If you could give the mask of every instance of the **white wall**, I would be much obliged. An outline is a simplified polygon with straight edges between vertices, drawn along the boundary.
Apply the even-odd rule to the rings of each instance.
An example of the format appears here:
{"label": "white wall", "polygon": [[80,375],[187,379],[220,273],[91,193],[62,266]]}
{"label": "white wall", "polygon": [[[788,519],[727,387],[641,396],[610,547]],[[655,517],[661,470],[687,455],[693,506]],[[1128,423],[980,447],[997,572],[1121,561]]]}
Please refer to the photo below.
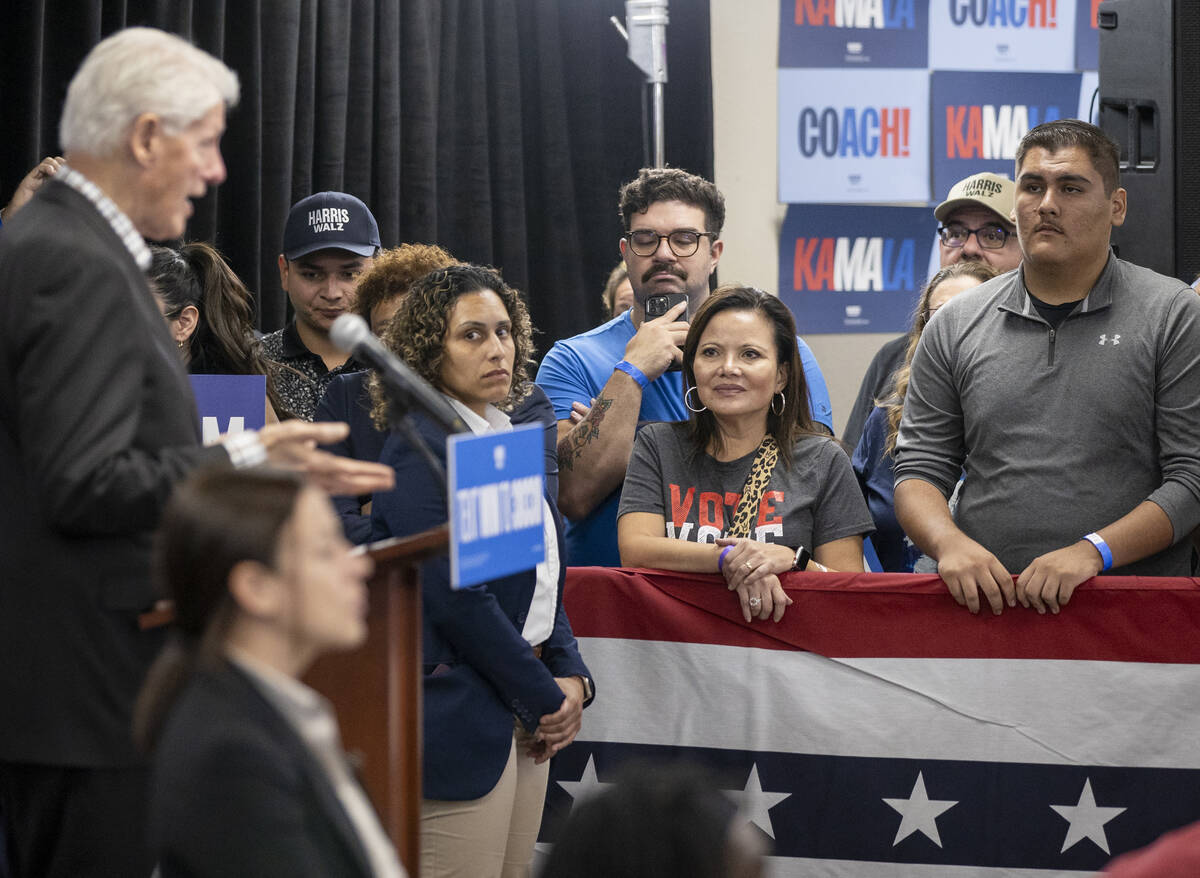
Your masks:
{"label": "white wall", "polygon": [[[742,282],[775,292],[778,284],[778,239],[786,208],[777,201],[777,71],[780,0],[711,0],[711,32],[714,102],[715,181],[726,198],[725,248],[718,273],[721,283]],[[808,334],[802,325],[797,328],[818,359],[831,393],[836,431],[840,434],[869,362],[881,345],[895,336],[887,334]]]}

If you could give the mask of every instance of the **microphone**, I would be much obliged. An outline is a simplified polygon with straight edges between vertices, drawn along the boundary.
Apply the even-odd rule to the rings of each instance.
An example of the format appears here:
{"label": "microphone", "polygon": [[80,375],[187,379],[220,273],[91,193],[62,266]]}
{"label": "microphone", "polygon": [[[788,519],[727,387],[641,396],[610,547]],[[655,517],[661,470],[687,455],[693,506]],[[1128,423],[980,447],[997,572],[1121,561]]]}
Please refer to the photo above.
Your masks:
{"label": "microphone", "polygon": [[372,333],[363,319],[355,314],[345,313],[338,317],[331,326],[330,337],[335,346],[378,371],[386,387],[396,400],[407,408],[418,408],[448,433],[470,432],[463,420],[441,394],[386,347],[379,338]]}

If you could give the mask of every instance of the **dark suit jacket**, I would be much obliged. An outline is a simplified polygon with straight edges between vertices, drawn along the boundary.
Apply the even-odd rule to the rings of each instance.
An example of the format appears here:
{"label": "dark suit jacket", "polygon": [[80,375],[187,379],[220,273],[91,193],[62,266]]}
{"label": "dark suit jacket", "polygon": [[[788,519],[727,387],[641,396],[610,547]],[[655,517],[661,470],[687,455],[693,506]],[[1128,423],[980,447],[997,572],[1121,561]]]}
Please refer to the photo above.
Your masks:
{"label": "dark suit jacket", "polygon": [[[553,630],[539,661],[521,634],[535,586],[535,571],[526,571],[458,591],[449,589],[449,561],[444,555],[422,565],[424,679],[423,684],[423,791],[426,798],[444,800],[472,800],[487,794],[501,777],[510,750],[514,715],[530,733],[536,729],[541,716],[557,711],[564,699],[554,677],[591,676],[583,661],[561,601],[566,568],[561,526],[553,499],[547,495],[556,523],[560,562],[557,613]],[[380,459],[396,468],[396,490],[374,495],[372,511],[373,539],[412,534],[447,521],[446,488],[436,483],[424,461],[400,434],[391,434]],[[418,431],[444,466],[446,451],[445,434],[420,415],[413,416]]]}
{"label": "dark suit jacket", "polygon": [[150,814],[152,850],[157,854],[162,877],[246,876],[290,878],[371,877],[371,870],[361,844],[325,773],[288,721],[270,704],[244,672],[226,662],[217,669],[198,671],[169,713],[155,752]]}
{"label": "dark suit jacket", "polygon": [[[378,462],[388,433],[376,429],[370,415],[371,405],[367,384],[370,372],[362,371],[336,376],[326,390],[316,409],[313,421],[344,421],[350,425],[350,433],[344,440],[323,447],[332,453],[361,460]],[[531,392],[510,415],[514,424],[543,423],[547,492],[556,499],[558,488],[557,446],[557,422],[552,405],[542,389],[533,384]],[[361,508],[370,497],[342,497],[333,497],[334,505],[342,522],[346,538],[356,544],[367,543],[371,537],[370,516],[362,514]]]}
{"label": "dark suit jacket", "polygon": [[138,760],[130,739],[131,707],[147,667],[161,645],[161,633],[138,631],[136,614],[153,603],[148,560],[150,537],[174,482],[204,460],[229,462],[222,448],[199,448],[199,426],[187,376],[140,270],[109,225],[86,199],[59,181],[51,181],[0,233],[0,639],[5,657],[0,670],[0,759],[60,765],[115,766]]}

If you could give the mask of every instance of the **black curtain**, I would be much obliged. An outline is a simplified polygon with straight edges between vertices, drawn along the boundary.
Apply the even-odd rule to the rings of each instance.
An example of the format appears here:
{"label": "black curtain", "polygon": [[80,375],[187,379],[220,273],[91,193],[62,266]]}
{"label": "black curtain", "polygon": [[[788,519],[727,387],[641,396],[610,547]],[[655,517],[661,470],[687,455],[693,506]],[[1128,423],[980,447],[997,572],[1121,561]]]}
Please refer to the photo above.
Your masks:
{"label": "black curtain", "polygon": [[[276,329],[289,317],[275,266],[287,210],[298,198],[327,188],[348,191],[368,202],[379,222],[384,244],[436,241],[459,258],[498,266],[511,284],[528,293],[540,350],[601,320],[600,288],[618,256],[617,188],[649,160],[644,129],[648,100],[642,75],[625,57],[625,44],[607,19],[625,17],[622,0],[73,0],[3,0],[0,4],[0,198],[5,201],[23,174],[44,155],[58,153],[57,126],[66,85],[86,52],[103,36],[127,25],[148,24],[181,34],[228,63],[239,75],[243,92],[223,142],[229,180],[197,204],[188,237],[214,241],[260,300],[260,328]],[[713,165],[709,14],[706,0],[676,0],[669,11],[666,161],[711,178]]]}

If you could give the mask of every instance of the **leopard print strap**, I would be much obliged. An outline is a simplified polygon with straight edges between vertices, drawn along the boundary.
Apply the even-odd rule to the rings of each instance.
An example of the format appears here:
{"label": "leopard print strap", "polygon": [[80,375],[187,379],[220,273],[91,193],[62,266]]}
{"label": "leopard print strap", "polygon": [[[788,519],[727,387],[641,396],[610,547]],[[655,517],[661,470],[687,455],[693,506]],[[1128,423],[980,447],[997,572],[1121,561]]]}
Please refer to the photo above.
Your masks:
{"label": "leopard print strap", "polygon": [[761,500],[778,460],[779,450],[775,439],[769,432],[764,438],[757,451],[742,491],[741,497],[736,510],[732,526],[726,534],[731,537],[749,537]]}

